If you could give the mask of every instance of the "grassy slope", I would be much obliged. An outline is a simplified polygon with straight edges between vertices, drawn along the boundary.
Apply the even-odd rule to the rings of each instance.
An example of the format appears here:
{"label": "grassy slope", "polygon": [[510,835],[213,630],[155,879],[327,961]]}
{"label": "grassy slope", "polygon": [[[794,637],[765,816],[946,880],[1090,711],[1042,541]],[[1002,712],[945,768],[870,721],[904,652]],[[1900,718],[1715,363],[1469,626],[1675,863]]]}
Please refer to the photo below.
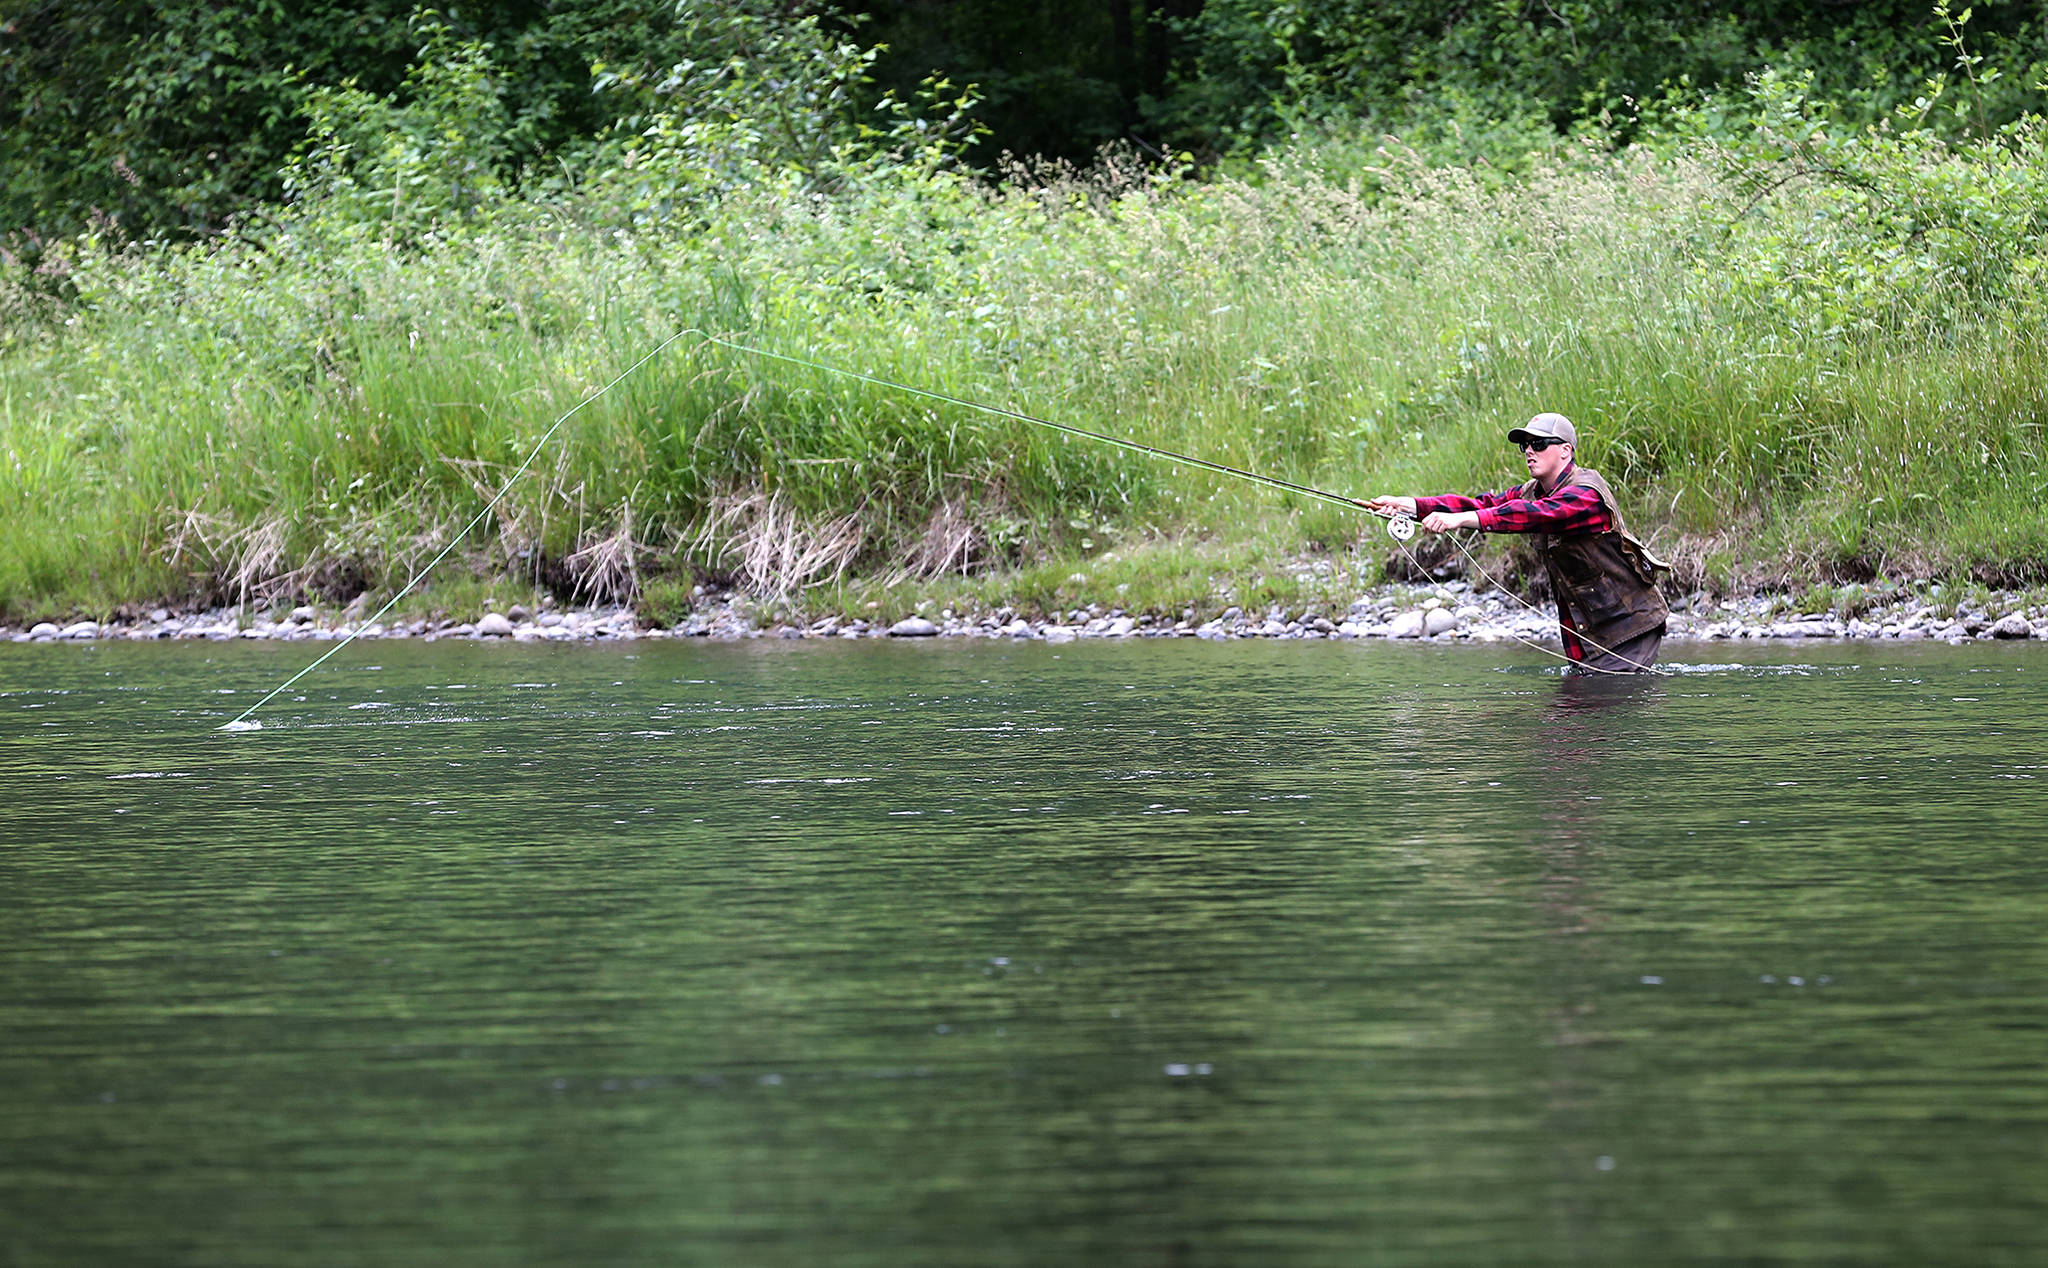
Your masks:
{"label": "grassy slope", "polygon": [[[699,325],[776,349],[1349,493],[1500,486],[1515,474],[1501,432],[1541,408],[1571,414],[1587,437],[1581,456],[1624,490],[1638,531],[1683,561],[1689,582],[1725,587],[1876,574],[2048,580],[2048,526],[2035,507],[2048,482],[2048,330],[2038,308],[1943,294],[1941,277],[1899,283],[1901,299],[1841,316],[1809,275],[1834,249],[1812,230],[1831,210],[1792,187],[1758,209],[1692,158],[1586,155],[1493,188],[1470,169],[1434,169],[1385,151],[1337,179],[1278,163],[1259,183],[1172,184],[1116,173],[1004,192],[910,179],[825,200],[740,194],[689,226],[620,228],[591,209],[518,207],[400,253],[370,234],[302,225],[211,252],[79,253],[73,278],[86,302],[56,314],[10,296],[0,359],[0,618],[103,611],[125,601],[392,591],[480,508],[553,420],[679,327]],[[802,609],[880,603],[883,584],[1049,608],[1099,601],[1167,610],[1294,594],[1265,577],[1275,556],[1337,553],[1340,584],[1366,583],[1380,549],[1347,515],[1102,446],[684,339],[574,418],[447,569],[445,594],[493,578],[601,597],[711,575],[796,591]],[[915,579],[966,559],[986,576],[970,584]]]}

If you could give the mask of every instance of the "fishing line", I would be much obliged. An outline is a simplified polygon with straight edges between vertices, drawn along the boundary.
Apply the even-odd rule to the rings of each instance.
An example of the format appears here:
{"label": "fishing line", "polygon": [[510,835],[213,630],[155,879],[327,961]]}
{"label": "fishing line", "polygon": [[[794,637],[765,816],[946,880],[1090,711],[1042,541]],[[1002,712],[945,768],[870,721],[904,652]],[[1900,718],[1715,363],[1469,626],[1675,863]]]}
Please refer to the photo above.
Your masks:
{"label": "fishing line", "polygon": [[525,459],[480,511],[421,569],[381,608],[327,652],[272,690],[236,718],[217,729],[224,730],[248,730],[260,728],[261,724],[247,721],[256,711],[356,640],[363,630],[373,625],[419,584],[431,570],[443,560],[465,536],[488,516],[519,478],[529,469],[553,436],[570,417],[600,398],[685,334],[693,332],[686,329],[675,332],[595,392],[587,396],[562,414],[546,429]]}
{"label": "fishing line", "polygon": [[[1224,474],[1354,510],[1363,510],[1388,519],[1388,530],[1419,575],[1429,575],[1405,544],[1417,529],[1413,517],[1374,508],[1368,502],[1276,477],[1098,432],[804,358],[766,350],[716,336],[695,327],[680,328],[596,391],[562,413],[540,436],[525,459],[472,519],[384,605],[352,630],[332,648],[273,689],[231,721],[217,729],[230,731],[259,729],[261,724],[248,721],[254,713],[356,640],[409,594],[465,537],[493,511],[568,419],[603,396],[683,336],[690,335],[731,350],[843,377],[993,415],[1012,419],[1199,469]],[[1539,611],[1495,580],[1461,543],[1452,543],[1487,581],[1535,614]],[[1510,637],[1547,655],[1579,663],[1510,631]],[[1579,634],[1579,642],[1634,664],[1638,663]],[[1580,664],[1581,669],[1607,673],[1620,672]]]}

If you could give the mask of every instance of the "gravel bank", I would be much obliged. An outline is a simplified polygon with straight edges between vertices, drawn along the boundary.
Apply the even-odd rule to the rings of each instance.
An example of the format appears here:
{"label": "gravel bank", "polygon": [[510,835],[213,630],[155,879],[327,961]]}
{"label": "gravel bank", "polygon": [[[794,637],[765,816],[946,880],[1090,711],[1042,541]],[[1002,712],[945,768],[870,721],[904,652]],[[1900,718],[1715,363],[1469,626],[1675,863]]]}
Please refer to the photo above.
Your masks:
{"label": "gravel bank", "polygon": [[[1209,621],[1175,620],[1094,605],[1046,619],[1026,619],[1007,607],[985,612],[909,615],[897,620],[831,616],[806,625],[762,624],[744,600],[711,601],[673,628],[647,628],[628,607],[530,610],[517,606],[464,622],[418,620],[361,627],[310,607],[255,615],[232,608],[183,613],[159,609],[130,622],[39,623],[30,628],[0,626],[0,637],[16,642],[270,639],[332,642],[355,631],[362,638],[423,640],[451,638],[578,642],[642,639],[861,638],[1006,638],[1063,642],[1087,638],[1155,637],[1433,640],[1439,642],[1555,641],[1555,615],[1548,607],[1532,610],[1502,591],[1476,592],[1462,581],[1430,586],[1389,586],[1367,593],[1342,611],[1250,611],[1232,607]],[[1909,596],[1870,605],[1854,613],[1797,611],[1770,597],[1720,600],[1698,595],[1675,602],[1669,637],[1680,640],[1937,640],[2048,639],[2048,606],[2029,605],[2024,595],[1996,594],[1983,604],[1940,605]]]}

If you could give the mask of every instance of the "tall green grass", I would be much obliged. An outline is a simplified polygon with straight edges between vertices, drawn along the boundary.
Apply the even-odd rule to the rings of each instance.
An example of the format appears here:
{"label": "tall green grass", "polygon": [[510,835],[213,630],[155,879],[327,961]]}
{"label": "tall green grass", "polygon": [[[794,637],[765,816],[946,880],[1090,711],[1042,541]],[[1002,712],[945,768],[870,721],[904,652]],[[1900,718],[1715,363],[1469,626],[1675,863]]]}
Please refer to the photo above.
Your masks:
{"label": "tall green grass", "polygon": [[[1899,573],[2048,579],[2048,530],[2037,507],[2048,486],[2048,336],[2038,302],[1902,272],[1888,309],[1857,279],[1855,319],[1820,321],[1829,245],[1810,229],[1838,191],[1798,182],[1755,204],[1723,154],[1571,151],[1509,181],[1354,143],[1355,171],[1316,153],[1275,156],[1257,179],[1178,180],[1126,166],[995,187],[914,172],[832,194],[741,190],[672,223],[638,224],[600,199],[521,205],[403,246],[306,216],[205,249],[80,246],[69,255],[74,300],[55,307],[20,277],[0,281],[0,615],[14,618],[135,601],[390,593],[472,518],[554,420],[683,326],[1350,494],[1505,487],[1520,468],[1502,433],[1540,409],[1570,414],[1585,436],[1580,457],[1615,480],[1637,528],[1707,583]],[[589,595],[621,583],[591,574],[597,543],[627,539],[640,576],[733,576],[746,552],[807,543],[826,564],[779,579],[786,589],[888,580],[938,564],[1005,576],[1051,605],[1080,602],[1072,560],[1213,541],[1224,572],[1248,567],[1232,540],[1313,553],[1360,531],[1339,512],[1012,421],[685,339],[573,416],[451,567]],[[1203,569],[1179,554],[1151,575],[1192,578]]]}

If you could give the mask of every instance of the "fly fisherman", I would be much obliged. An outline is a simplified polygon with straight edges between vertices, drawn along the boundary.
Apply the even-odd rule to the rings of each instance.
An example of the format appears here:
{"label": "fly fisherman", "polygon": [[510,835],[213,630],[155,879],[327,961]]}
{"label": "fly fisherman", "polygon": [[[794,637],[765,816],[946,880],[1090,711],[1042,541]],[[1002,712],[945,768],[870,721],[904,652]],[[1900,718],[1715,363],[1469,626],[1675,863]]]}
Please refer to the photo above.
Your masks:
{"label": "fly fisherman", "polygon": [[1628,532],[1612,489],[1598,473],[1575,465],[1576,429],[1561,413],[1540,413],[1507,436],[1523,453],[1531,480],[1511,491],[1468,496],[1376,497],[1366,504],[1374,511],[1412,516],[1431,534],[1463,529],[1531,534],[1545,566],[1557,602],[1561,641],[1571,662],[1594,672],[1645,672],[1655,664],[1666,629],[1668,608],[1656,585],[1656,571],[1669,568]]}

